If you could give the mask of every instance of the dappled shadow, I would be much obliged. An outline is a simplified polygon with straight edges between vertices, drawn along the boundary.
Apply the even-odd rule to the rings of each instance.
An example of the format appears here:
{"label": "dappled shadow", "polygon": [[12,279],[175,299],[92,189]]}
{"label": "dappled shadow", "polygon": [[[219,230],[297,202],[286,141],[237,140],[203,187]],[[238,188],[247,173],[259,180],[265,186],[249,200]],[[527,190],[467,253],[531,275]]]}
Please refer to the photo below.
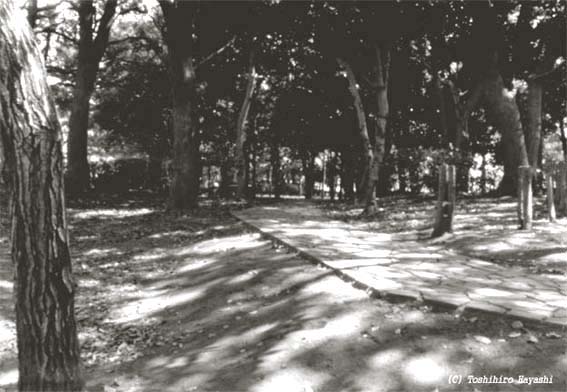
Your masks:
{"label": "dappled shadow", "polygon": [[[455,251],[445,249],[445,244],[457,237],[445,237],[441,240],[428,241],[410,241],[393,233],[377,231],[370,228],[364,223],[330,220],[318,209],[306,203],[288,203],[283,205],[252,208],[238,213],[241,218],[287,244],[316,258],[345,276],[381,294],[393,294],[415,299],[421,299],[524,317],[567,324],[565,285],[567,281],[563,275],[545,274],[534,274],[532,270],[495,264]],[[496,206],[497,210],[509,211],[507,206]]]}
{"label": "dappled shadow", "polygon": [[[224,212],[200,211],[186,215],[178,215],[138,205],[98,214],[90,209],[71,210],[74,261],[79,284],[77,308],[89,390],[172,391],[186,390],[259,391],[390,391],[473,390],[473,386],[454,386],[447,383],[449,374],[476,375],[554,375],[555,381],[544,390],[554,391],[565,387],[565,341],[545,337],[546,333],[555,332],[562,336],[565,330],[526,322],[519,338],[508,338],[512,330],[509,320],[485,314],[464,313],[460,318],[418,303],[392,303],[372,298],[337,277],[329,270],[312,264],[251,232]],[[362,268],[381,258],[365,247]],[[307,215],[302,230],[315,223],[318,218]],[[537,345],[525,342],[532,334],[540,339]],[[491,340],[490,344],[474,339],[480,335]],[[532,387],[511,389],[533,391],[539,389]],[[322,243],[328,253],[334,249]],[[335,227],[325,227],[332,234]]]}
{"label": "dappled shadow", "polygon": [[[155,319],[160,339],[146,346],[140,356],[119,366],[103,363],[91,372],[90,385],[93,391],[111,384],[118,390],[148,390],[297,391],[313,390],[360,391],[364,390],[405,391],[431,390],[438,386],[443,390],[464,390],[447,384],[448,375],[457,372],[464,374],[554,374],[556,383],[544,390],[554,390],[565,383],[561,360],[563,346],[544,338],[538,351],[523,338],[512,340],[506,337],[512,331],[509,322],[482,315],[460,318],[417,304],[393,304],[373,299],[339,279],[327,269],[318,268],[253,234],[246,233],[242,226],[227,218],[225,222],[227,232],[208,239],[175,243],[170,247],[133,254],[123,263],[135,271],[149,271],[144,265],[162,269],[138,281],[138,294],[123,302],[114,302],[107,315],[107,322],[125,326]],[[539,336],[551,328],[535,324],[526,326]],[[474,340],[474,335],[482,335],[494,341],[491,346]],[[504,357],[511,365],[504,369]]]}
{"label": "dappled shadow", "polygon": [[379,199],[379,212],[371,217],[359,216],[363,209],[343,203],[320,203],[322,210],[327,217],[363,227],[367,230],[391,234],[397,239],[403,241],[418,241],[430,245],[441,245],[462,255],[476,258],[498,264],[521,266],[530,268],[533,273],[564,273],[567,269],[567,219],[561,219],[554,223],[548,222],[545,217],[546,208],[544,198],[535,198],[535,214],[534,229],[528,232],[517,230],[516,201],[511,197],[493,198],[466,198],[458,201],[454,219],[454,232],[439,239],[431,240],[432,225],[434,218],[435,200],[431,198],[386,197]]}

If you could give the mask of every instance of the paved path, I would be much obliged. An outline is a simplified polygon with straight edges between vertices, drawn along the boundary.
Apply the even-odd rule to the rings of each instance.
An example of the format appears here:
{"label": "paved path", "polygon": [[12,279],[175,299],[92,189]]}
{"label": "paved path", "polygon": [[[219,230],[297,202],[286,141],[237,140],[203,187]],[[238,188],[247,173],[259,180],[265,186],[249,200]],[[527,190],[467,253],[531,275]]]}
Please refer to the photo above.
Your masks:
{"label": "paved path", "polygon": [[395,235],[367,231],[362,224],[354,224],[328,219],[323,212],[306,201],[245,209],[234,213],[236,217],[266,234],[299,251],[304,255],[333,269],[340,275],[377,294],[407,297],[432,303],[449,305],[466,309],[480,310],[559,325],[567,326],[567,276],[547,274],[537,275],[524,268],[504,266],[464,256],[441,248],[399,239]]}

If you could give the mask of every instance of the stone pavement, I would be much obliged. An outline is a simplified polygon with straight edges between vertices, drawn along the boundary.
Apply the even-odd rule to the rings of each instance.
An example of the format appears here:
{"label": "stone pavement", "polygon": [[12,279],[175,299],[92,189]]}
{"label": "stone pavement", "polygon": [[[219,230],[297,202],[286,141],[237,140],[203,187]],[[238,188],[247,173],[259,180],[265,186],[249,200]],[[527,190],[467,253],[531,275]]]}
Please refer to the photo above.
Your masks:
{"label": "stone pavement", "polygon": [[250,208],[232,213],[239,219],[270,237],[298,251],[304,256],[331,268],[340,276],[378,295],[410,298],[436,304],[447,305],[461,309],[480,310],[567,327],[567,276],[551,274],[535,274],[526,268],[505,266],[467,257],[440,247],[404,240],[391,234],[367,231],[363,225],[328,219],[324,213],[308,202],[295,202]]}

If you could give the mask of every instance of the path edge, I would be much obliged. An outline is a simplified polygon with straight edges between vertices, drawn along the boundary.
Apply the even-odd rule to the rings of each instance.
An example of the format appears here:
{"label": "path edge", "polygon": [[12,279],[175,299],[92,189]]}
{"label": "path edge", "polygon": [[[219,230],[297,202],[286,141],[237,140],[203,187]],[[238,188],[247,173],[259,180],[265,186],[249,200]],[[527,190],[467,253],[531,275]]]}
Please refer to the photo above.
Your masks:
{"label": "path edge", "polygon": [[250,229],[259,233],[262,237],[280,245],[296,253],[297,255],[315,265],[323,267],[330,270],[341,279],[356,288],[362,290],[372,298],[383,299],[393,303],[413,301],[434,307],[441,311],[458,312],[460,316],[466,312],[480,312],[515,320],[519,320],[527,322],[544,324],[549,326],[567,328],[567,324],[563,323],[559,321],[549,320],[511,313],[509,309],[503,311],[490,309],[483,306],[473,305],[466,303],[460,305],[446,301],[438,300],[426,294],[419,293],[411,294],[407,292],[403,294],[396,290],[379,290],[359,280],[355,277],[330,265],[320,258],[303,250],[288,242],[264,230],[260,227],[242,217],[235,211],[230,211],[231,215]]}

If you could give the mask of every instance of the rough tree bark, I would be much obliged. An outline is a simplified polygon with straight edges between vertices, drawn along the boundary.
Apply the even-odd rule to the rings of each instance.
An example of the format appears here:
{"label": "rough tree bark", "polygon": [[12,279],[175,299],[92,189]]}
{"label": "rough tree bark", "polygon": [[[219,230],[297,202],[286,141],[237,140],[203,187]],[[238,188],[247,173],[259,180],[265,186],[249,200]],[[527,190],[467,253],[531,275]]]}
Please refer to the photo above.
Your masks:
{"label": "rough tree bark", "polygon": [[380,44],[375,47],[376,60],[375,67],[375,79],[373,87],[376,89],[376,99],[377,105],[375,115],[375,129],[373,148],[373,158],[369,173],[369,177],[368,186],[366,190],[366,206],[367,213],[376,213],[377,207],[374,198],[375,191],[377,187],[381,168],[385,153],[385,143],[387,128],[387,121],[389,114],[388,85],[389,81],[390,62],[391,62],[390,50],[386,45]]}
{"label": "rough tree bark", "polygon": [[374,148],[371,142],[369,135],[365,112],[354,73],[349,63],[341,58],[337,58],[338,64],[345,70],[347,78],[349,91],[353,99],[359,130],[359,135],[361,140],[362,152],[364,163],[363,174],[360,179],[365,191],[363,198],[365,205],[365,213],[372,212],[374,209],[373,187],[368,186],[372,179],[372,170],[374,159]]}
{"label": "rough tree bark", "polygon": [[93,93],[100,62],[107,46],[111,28],[116,10],[117,0],[107,0],[97,30],[96,37],[93,37],[93,26],[96,10],[92,0],[80,1],[78,8],[79,18],[79,31],[78,64],[75,76],[75,83],[69,123],[69,130],[67,158],[67,169],[66,178],[67,190],[70,195],[74,195],[86,191],[89,185],[89,168],[87,156],[89,111],[90,107],[90,99]]}
{"label": "rough tree bark", "polygon": [[23,17],[15,11],[10,0],[0,0],[0,129],[0,138],[4,155],[9,162],[12,205],[12,259],[15,266],[15,287],[17,337],[19,368],[19,391],[80,391],[83,385],[74,309],[75,286],[72,276],[64,202],[63,173],[60,126],[46,80],[46,75],[39,50],[35,45],[30,28]]}
{"label": "rough tree bark", "polygon": [[455,208],[456,196],[456,169],[454,165],[442,164],[439,168],[438,191],[438,198],[433,232],[432,237],[438,237],[448,232],[452,232],[453,213]]}
{"label": "rough tree bark", "polygon": [[246,126],[248,114],[250,108],[255,87],[255,76],[254,53],[253,49],[251,49],[249,55],[249,60],[248,71],[246,76],[247,82],[243,102],[240,111],[236,126],[235,160],[235,164],[237,172],[237,190],[236,195],[238,199],[242,199],[246,197],[247,193],[247,183],[245,180],[245,171],[246,167],[245,158],[245,146],[247,138],[247,131]]}
{"label": "rough tree bark", "polygon": [[172,167],[172,174],[169,205],[172,209],[181,210],[196,207],[198,200],[200,169],[199,142],[197,130],[193,118],[193,107],[195,92],[196,73],[193,61],[193,48],[192,44],[193,26],[193,18],[197,4],[193,2],[170,1],[160,1],[165,21],[164,37],[168,50],[169,68],[172,90],[173,102],[172,106],[173,112],[172,130],[173,136]]}
{"label": "rough tree bark", "polygon": [[[500,187],[502,192],[508,194],[513,194],[517,188],[517,179],[518,167],[523,166],[529,166],[529,160],[518,106],[515,97],[515,92],[508,90],[504,85],[502,77],[497,70],[491,70],[484,81],[483,98],[485,104],[485,108],[492,118],[496,126],[502,133],[506,148],[508,149],[504,166],[505,174],[503,179],[504,185]],[[506,186],[510,188],[502,188]]]}
{"label": "rough tree bark", "polygon": [[543,88],[540,80],[536,77],[530,77],[528,80],[527,105],[527,113],[526,124],[527,128],[525,133],[526,139],[527,151],[529,163],[533,170],[538,168],[539,155],[541,139],[542,121],[542,104]]}

